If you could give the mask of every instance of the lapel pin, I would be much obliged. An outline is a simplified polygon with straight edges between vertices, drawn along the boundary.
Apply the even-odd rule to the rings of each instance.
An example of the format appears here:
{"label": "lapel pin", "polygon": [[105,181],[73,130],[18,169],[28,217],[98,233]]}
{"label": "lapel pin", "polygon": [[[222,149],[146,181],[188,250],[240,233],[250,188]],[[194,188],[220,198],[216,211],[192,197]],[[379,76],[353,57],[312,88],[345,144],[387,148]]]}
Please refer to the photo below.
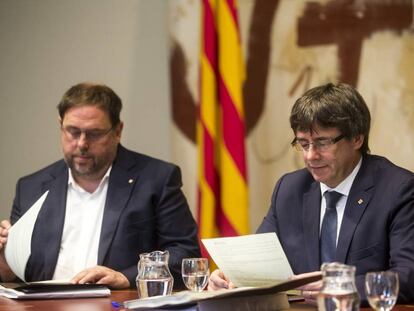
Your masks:
{"label": "lapel pin", "polygon": [[356,202],[360,205],[364,202],[363,199],[360,199]]}
{"label": "lapel pin", "polygon": [[128,182],[130,184],[131,184],[135,181],[133,179],[129,179]]}

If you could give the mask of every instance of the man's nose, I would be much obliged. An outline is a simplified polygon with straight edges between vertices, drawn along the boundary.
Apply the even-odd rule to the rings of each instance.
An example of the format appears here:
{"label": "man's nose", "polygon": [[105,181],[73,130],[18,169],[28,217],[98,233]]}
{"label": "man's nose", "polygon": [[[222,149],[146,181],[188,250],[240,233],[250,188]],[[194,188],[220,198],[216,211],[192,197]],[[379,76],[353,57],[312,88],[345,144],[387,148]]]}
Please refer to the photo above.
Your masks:
{"label": "man's nose", "polygon": [[306,150],[304,155],[306,159],[307,160],[311,160],[318,159],[320,158],[320,154],[317,148],[312,144],[311,145],[310,143],[309,148],[307,151]]}
{"label": "man's nose", "polygon": [[86,133],[82,132],[78,139],[78,146],[81,150],[85,150],[88,149],[88,142],[87,138]]}

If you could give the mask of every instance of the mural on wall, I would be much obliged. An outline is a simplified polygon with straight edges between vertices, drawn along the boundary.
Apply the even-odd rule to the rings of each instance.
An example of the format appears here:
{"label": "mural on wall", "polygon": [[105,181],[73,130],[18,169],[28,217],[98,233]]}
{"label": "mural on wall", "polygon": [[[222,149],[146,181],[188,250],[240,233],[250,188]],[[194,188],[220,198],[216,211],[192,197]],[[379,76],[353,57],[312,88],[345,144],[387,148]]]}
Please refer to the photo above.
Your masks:
{"label": "mural on wall", "polygon": [[[292,151],[289,144],[293,136],[290,130],[288,120],[290,109],[296,98],[309,88],[329,81],[336,82],[340,81],[356,86],[364,97],[371,110],[373,122],[370,143],[372,153],[384,155],[403,167],[414,170],[414,130],[414,25],[413,19],[414,5],[412,0],[330,0],[326,1],[284,0],[239,0],[239,10],[246,64],[246,79],[243,91],[245,110],[252,232],[257,226],[266,212],[275,181],[284,173],[302,167],[301,155]],[[171,51],[170,56],[171,87],[173,119],[173,158],[182,168],[185,182],[184,189],[193,209],[195,205],[196,160],[195,131],[198,80],[199,8],[198,1],[178,0],[171,3],[170,10]]]}

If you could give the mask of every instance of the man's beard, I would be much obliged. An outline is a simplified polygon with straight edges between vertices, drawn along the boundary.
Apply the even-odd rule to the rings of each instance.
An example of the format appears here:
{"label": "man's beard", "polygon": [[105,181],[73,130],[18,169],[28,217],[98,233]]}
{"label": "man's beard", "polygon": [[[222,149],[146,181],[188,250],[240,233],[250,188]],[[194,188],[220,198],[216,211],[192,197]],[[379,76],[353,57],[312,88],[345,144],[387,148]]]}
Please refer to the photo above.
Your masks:
{"label": "man's beard", "polygon": [[65,159],[65,160],[68,166],[71,170],[73,175],[81,177],[92,177],[101,173],[101,172],[105,167],[106,166],[104,162],[102,162],[98,161],[95,157],[90,157],[88,161],[87,165],[80,165],[75,162],[74,157],[74,156],[69,157],[71,158]]}

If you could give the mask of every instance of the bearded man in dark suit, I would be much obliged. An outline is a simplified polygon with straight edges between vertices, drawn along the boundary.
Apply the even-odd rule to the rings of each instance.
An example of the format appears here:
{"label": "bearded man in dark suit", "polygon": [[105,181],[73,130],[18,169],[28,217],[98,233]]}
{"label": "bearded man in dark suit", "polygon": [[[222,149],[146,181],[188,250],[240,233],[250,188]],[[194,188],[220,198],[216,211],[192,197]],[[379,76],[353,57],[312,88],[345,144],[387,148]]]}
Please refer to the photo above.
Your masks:
{"label": "bearded man in dark suit", "polygon": [[182,287],[180,268],[182,257],[200,257],[196,225],[181,189],[181,174],[178,166],[127,150],[120,143],[123,126],[120,116],[122,105],[121,99],[108,86],[91,83],[80,83],[70,88],[64,95],[58,106],[62,146],[64,158],[37,172],[18,180],[10,221],[1,221],[0,236],[0,275],[3,282],[12,281],[15,277],[4,258],[4,249],[10,224],[14,224],[46,191],[49,191],[36,220],[31,240],[31,253],[25,269],[25,280],[30,281],[53,279],[69,279],[75,283],[103,283],[115,288],[134,287],[139,254],[156,250],[168,250],[170,254],[169,264],[175,279],[176,288]]}

